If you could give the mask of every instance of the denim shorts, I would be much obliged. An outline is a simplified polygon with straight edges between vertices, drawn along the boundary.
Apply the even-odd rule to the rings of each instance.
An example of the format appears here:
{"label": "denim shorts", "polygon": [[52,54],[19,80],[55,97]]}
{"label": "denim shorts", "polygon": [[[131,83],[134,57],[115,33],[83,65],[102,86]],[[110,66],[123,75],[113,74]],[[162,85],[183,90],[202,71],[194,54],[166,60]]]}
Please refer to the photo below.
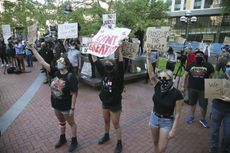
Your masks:
{"label": "denim shorts", "polygon": [[174,120],[169,118],[160,118],[155,115],[155,112],[152,112],[150,116],[149,125],[153,127],[163,129],[167,131],[170,131],[172,129],[173,123]]}

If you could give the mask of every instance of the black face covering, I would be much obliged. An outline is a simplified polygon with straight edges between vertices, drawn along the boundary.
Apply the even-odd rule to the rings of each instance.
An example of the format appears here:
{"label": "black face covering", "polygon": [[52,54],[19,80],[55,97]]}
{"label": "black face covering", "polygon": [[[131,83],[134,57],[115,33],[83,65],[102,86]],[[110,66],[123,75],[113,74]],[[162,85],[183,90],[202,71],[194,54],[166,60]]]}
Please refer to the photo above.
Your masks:
{"label": "black face covering", "polygon": [[197,58],[196,56],[196,61],[198,64],[202,64],[204,60],[203,57],[198,56]]}
{"label": "black face covering", "polygon": [[166,92],[170,90],[173,85],[173,80],[160,80],[161,88],[161,92]]}
{"label": "black face covering", "polygon": [[112,65],[107,64],[106,63],[105,68],[106,73],[112,73],[114,69],[114,66]]}

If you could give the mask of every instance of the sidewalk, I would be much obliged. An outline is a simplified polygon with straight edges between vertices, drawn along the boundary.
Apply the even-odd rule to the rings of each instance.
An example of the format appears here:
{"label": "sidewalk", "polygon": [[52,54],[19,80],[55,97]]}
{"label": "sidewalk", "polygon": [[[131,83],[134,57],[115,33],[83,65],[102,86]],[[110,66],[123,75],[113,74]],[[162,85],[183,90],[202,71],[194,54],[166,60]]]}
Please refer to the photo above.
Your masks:
{"label": "sidewalk", "polygon": [[[20,114],[1,136],[0,141],[0,153],[62,153],[67,151],[70,140],[70,129],[67,125],[67,134],[68,144],[58,149],[54,149],[54,145],[59,137],[59,130],[58,123],[51,109],[50,102],[50,90],[48,86],[42,84],[31,100]],[[123,111],[121,117],[122,136],[123,146],[123,153],[153,153],[152,144],[151,133],[148,125],[148,121],[153,105],[152,99],[153,87],[143,83],[145,81],[138,81],[132,83],[126,84],[126,91],[123,95]],[[77,122],[78,129],[77,133],[79,146],[75,152],[82,153],[113,153],[116,143],[114,130],[112,124],[110,132],[111,136],[111,140],[102,146],[97,144],[99,137],[101,137],[104,131],[101,107],[101,103],[98,96],[99,90],[80,83],[75,113],[75,118]],[[196,117],[195,121],[191,126],[185,123],[188,113],[188,107],[184,105],[176,137],[171,140],[168,145],[167,153],[208,153],[209,134],[211,130],[201,127],[198,121],[198,117]],[[15,102],[20,98],[31,85],[38,76],[40,72],[40,66],[36,63],[31,73],[27,73],[18,75],[3,75],[2,68],[0,71],[0,117],[2,117],[7,110],[12,107]]]}

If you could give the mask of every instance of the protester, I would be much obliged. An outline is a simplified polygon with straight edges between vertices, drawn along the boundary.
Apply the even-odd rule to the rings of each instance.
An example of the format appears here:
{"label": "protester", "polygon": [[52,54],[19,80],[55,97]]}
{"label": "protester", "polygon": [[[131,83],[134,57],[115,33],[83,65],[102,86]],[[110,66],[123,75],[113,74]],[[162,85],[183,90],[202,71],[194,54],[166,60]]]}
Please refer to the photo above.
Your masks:
{"label": "protester", "polygon": [[116,135],[117,141],[116,147],[114,153],[119,153],[122,151],[121,130],[120,124],[119,124],[122,107],[121,101],[122,99],[122,95],[124,84],[124,79],[123,60],[123,56],[120,49],[118,49],[118,55],[119,53],[117,66],[115,69],[115,63],[109,60],[105,61],[104,65],[94,56],[92,54],[92,59],[95,64],[98,71],[101,74],[102,78],[102,87],[99,96],[102,102],[103,115],[104,119],[105,129],[105,133],[103,137],[99,140],[98,144],[103,144],[109,140],[110,139],[109,135],[110,125],[110,121],[112,117],[112,122],[114,127],[116,131]]}
{"label": "protester", "polygon": [[151,81],[154,86],[154,91],[155,91],[152,98],[154,105],[152,113],[151,112],[149,123],[151,130],[153,142],[154,153],[163,153],[166,151],[167,145],[169,140],[175,136],[182,107],[183,100],[183,96],[181,92],[173,86],[173,75],[172,71],[168,70],[164,70],[156,74],[153,70],[150,59],[149,59],[147,55],[147,64],[149,76]]}
{"label": "protester", "polygon": [[192,51],[192,48],[185,48],[185,52],[186,51],[188,55],[186,61],[186,68],[188,66],[194,62],[195,62],[195,52]]}
{"label": "protester", "polygon": [[[41,44],[41,48],[40,52],[39,52],[42,57],[45,61],[47,63],[48,63],[50,66],[52,62],[54,57],[53,52],[50,48],[49,49],[46,42],[42,42]],[[49,85],[51,81],[50,78],[51,80],[50,76],[51,77],[49,73],[48,74],[47,70],[45,70],[46,74],[46,81],[43,83],[45,84],[49,83]]]}
{"label": "protester", "polygon": [[18,65],[19,72],[20,71],[25,71],[24,56],[23,46],[19,40],[16,40],[15,43],[14,47],[15,49],[16,57]]}
{"label": "protester", "polygon": [[196,59],[194,63],[191,64],[187,67],[181,83],[181,91],[185,91],[187,87],[188,92],[190,109],[190,115],[186,121],[188,124],[192,124],[194,120],[194,117],[196,106],[197,101],[199,101],[199,105],[201,108],[201,118],[199,121],[202,126],[206,128],[210,127],[209,126],[207,120],[205,120],[206,113],[207,111],[208,99],[204,98],[204,79],[207,78],[211,78],[214,71],[213,65],[205,61],[204,53],[201,51],[196,51],[195,54]]}
{"label": "protester", "polygon": [[78,82],[76,76],[71,72],[72,66],[67,57],[61,57],[57,62],[57,68],[53,66],[48,63],[40,56],[35,48],[30,45],[27,48],[31,50],[38,61],[48,72],[50,72],[53,77],[50,87],[51,87],[51,104],[55,114],[59,122],[60,128],[60,138],[56,145],[55,143],[55,148],[59,148],[60,147],[67,142],[65,135],[66,124],[66,120],[71,127],[71,130],[72,138],[70,146],[68,150],[70,152],[74,151],[77,147],[78,143],[76,134],[77,126],[74,119],[74,114],[75,106],[77,98],[78,90]]}
{"label": "protester", "polygon": [[9,62],[11,63],[11,67],[12,65],[13,67],[17,65],[16,62],[15,55],[16,55],[14,46],[13,41],[10,37],[8,40],[8,43],[9,41],[8,46],[6,51],[8,56]]}
{"label": "protester", "polygon": [[221,50],[221,52],[218,58],[217,63],[215,68],[218,73],[220,72],[221,69],[224,73],[225,70],[225,66],[230,59],[230,53],[228,52],[226,47],[222,47]]}
{"label": "protester", "polygon": [[203,51],[206,62],[208,62],[208,57],[210,57],[210,51],[211,53],[210,49],[210,45],[209,44],[205,46]]}
{"label": "protester", "polygon": [[[219,136],[221,125],[222,124],[223,125],[222,137],[221,149],[221,153],[229,153],[230,149],[230,97],[223,96],[223,97],[216,99],[213,100],[211,116],[211,132],[210,149],[211,153],[218,153],[219,141]],[[230,80],[230,59],[225,66],[225,72],[224,77],[221,78],[224,79]]]}
{"label": "protester", "polygon": [[79,72],[81,67],[81,54],[79,50],[75,48],[75,43],[73,40],[70,44],[70,47],[68,49],[67,56],[73,67],[73,70],[76,76],[79,76]]}
{"label": "protester", "polygon": [[167,58],[166,69],[171,70],[173,72],[174,71],[177,60],[177,55],[174,51],[173,48],[169,47],[167,54]]}
{"label": "protester", "polygon": [[[0,55],[2,62],[2,67],[5,66],[8,66],[8,60],[6,54],[6,45],[2,39],[0,42]],[[6,65],[5,64],[6,61]]]}
{"label": "protester", "polygon": [[33,65],[32,55],[32,51],[27,48],[25,50],[25,56],[27,64],[27,67],[32,67]]}
{"label": "protester", "polygon": [[[156,65],[157,67],[158,59],[159,55],[157,50],[150,50],[152,51],[148,52],[148,58],[150,59],[153,70],[153,73],[155,73]],[[149,74],[147,73],[146,79],[146,83],[148,83],[149,79]]]}

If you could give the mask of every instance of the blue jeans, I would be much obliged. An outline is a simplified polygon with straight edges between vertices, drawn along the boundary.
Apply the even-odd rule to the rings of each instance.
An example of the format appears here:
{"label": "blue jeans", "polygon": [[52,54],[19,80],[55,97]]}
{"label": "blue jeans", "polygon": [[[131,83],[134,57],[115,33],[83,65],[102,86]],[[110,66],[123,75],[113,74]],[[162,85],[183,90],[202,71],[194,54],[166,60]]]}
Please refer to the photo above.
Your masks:
{"label": "blue jeans", "polygon": [[211,127],[211,141],[210,143],[211,147],[211,151],[216,152],[217,152],[218,148],[219,140],[219,134],[221,123],[223,124],[223,132],[221,148],[221,153],[229,153],[230,145],[230,113],[223,111],[220,110],[213,107],[212,108],[212,113],[211,122],[212,120]]}

